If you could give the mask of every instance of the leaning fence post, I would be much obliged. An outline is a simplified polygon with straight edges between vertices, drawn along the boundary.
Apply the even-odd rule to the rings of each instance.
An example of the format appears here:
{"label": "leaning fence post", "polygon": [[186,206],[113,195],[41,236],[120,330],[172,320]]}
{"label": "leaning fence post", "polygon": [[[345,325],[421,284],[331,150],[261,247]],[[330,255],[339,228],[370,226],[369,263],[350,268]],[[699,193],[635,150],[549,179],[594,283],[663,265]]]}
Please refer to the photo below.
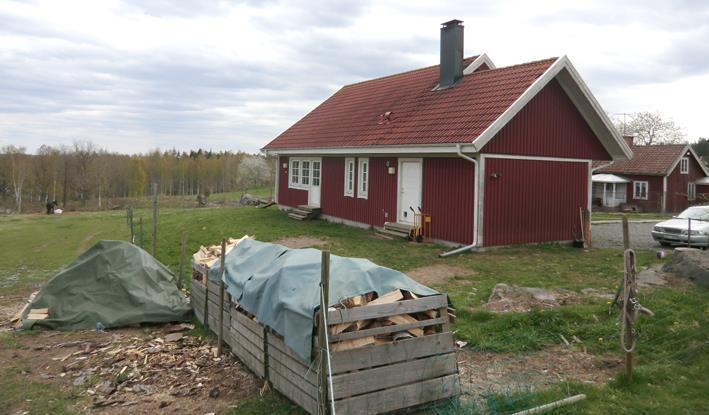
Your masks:
{"label": "leaning fence post", "polygon": [[219,306],[218,329],[218,339],[217,354],[221,356],[223,349],[223,338],[224,298],[224,283],[223,279],[225,268],[225,260],[226,238],[222,240],[221,252],[220,273],[220,277]]}
{"label": "leaning fence post", "polygon": [[144,242],[144,235],[143,224],[143,220],[142,215],[139,219],[139,245],[142,249],[143,248]]}
{"label": "leaning fence post", "polygon": [[625,251],[626,250],[630,248],[629,227],[628,219],[626,215],[623,215],[622,220],[623,245]]}
{"label": "leaning fence post", "polygon": [[329,277],[330,255],[330,251],[322,251],[321,262],[321,291],[320,312],[318,324],[318,342],[320,359],[319,370],[319,414],[328,414],[328,387],[329,357],[328,352],[329,346],[327,343],[327,330],[326,317],[329,306]]}

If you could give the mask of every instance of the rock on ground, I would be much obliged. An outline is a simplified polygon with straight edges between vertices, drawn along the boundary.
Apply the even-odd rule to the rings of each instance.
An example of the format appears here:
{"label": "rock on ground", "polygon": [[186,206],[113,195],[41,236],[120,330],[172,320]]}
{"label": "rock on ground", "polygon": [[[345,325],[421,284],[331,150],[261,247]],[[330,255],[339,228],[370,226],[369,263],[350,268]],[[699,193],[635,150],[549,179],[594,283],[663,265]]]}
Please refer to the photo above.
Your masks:
{"label": "rock on ground", "polygon": [[672,260],[663,267],[663,271],[671,272],[679,276],[696,282],[705,286],[709,286],[709,252],[690,248],[675,248]]}

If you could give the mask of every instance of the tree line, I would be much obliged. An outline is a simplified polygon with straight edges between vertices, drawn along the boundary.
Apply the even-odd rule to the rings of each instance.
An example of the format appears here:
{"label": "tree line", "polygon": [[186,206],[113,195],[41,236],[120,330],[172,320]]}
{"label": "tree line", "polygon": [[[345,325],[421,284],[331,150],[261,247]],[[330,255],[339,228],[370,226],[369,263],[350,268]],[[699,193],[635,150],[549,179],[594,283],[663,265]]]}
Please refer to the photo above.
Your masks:
{"label": "tree line", "polygon": [[150,183],[157,183],[159,194],[169,196],[206,195],[213,193],[228,192],[269,185],[274,181],[274,162],[261,155],[226,151],[216,152],[200,149],[187,152],[174,150],[161,151],[155,150],[145,154],[130,155],[108,152],[87,141],[77,141],[71,146],[41,146],[35,154],[28,153],[24,147],[7,146],[0,149],[0,208],[16,212],[37,211],[50,201],[56,201],[61,208],[92,206],[101,210],[116,207],[117,199],[146,196],[151,192]]}

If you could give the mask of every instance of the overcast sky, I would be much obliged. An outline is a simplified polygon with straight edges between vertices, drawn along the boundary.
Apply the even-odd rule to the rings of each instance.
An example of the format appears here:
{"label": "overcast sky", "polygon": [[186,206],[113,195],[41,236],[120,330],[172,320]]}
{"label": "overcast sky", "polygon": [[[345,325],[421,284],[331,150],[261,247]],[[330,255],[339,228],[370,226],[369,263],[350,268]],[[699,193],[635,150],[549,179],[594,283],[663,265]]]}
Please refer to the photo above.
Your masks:
{"label": "overcast sky", "polygon": [[438,63],[439,23],[455,18],[465,21],[465,56],[486,52],[499,67],[554,56],[568,55],[605,109],[612,113],[657,111],[681,125],[690,140],[709,135],[709,2],[705,1],[486,1],[288,1],[54,0],[16,1],[0,0],[0,146],[11,144],[24,146],[33,151],[42,144],[70,144],[75,140],[89,140],[112,151],[135,153],[157,148],[240,150],[255,152],[344,84]]}

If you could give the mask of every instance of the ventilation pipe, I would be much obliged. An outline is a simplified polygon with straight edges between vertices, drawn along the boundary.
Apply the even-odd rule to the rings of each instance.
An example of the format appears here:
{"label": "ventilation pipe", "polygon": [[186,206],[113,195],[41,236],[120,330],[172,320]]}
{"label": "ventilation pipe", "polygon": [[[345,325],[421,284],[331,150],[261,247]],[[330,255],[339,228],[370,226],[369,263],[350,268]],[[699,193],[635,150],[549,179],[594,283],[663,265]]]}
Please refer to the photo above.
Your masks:
{"label": "ventilation pipe", "polygon": [[470,162],[472,162],[475,167],[475,179],[476,181],[474,191],[474,197],[473,216],[474,228],[472,244],[465,246],[440,254],[439,257],[446,257],[467,251],[472,249],[478,247],[478,242],[477,238],[478,230],[478,209],[479,187],[477,181],[479,177],[479,172],[477,160],[462,153],[461,144],[456,144],[456,151],[458,156]]}
{"label": "ventilation pipe", "polygon": [[458,20],[452,20],[442,24],[441,30],[440,47],[440,65],[439,90],[448,88],[452,86],[463,77],[463,40],[464,36],[462,21]]}

